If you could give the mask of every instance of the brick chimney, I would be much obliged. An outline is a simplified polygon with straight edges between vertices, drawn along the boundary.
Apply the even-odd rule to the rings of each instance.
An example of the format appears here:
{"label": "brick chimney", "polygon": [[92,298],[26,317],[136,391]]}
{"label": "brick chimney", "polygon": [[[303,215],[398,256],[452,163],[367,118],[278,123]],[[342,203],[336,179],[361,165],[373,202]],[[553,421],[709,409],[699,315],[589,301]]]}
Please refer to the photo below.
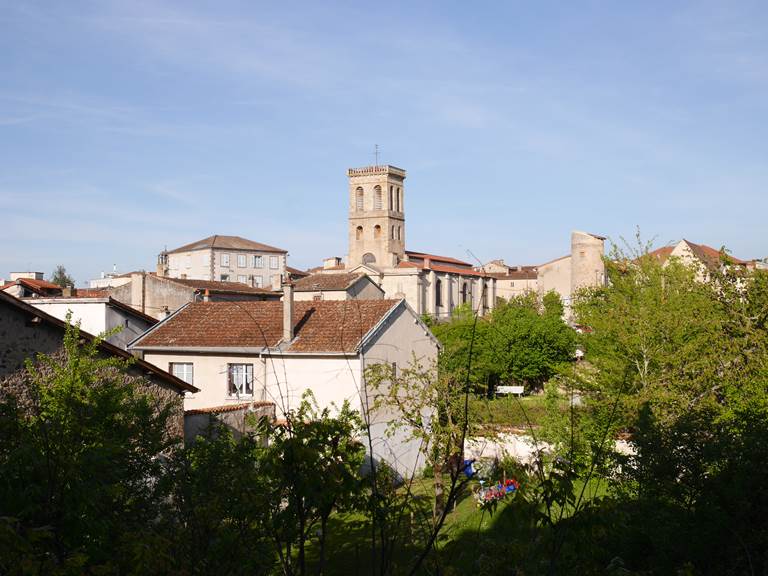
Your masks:
{"label": "brick chimney", "polygon": [[293,340],[294,334],[294,327],[292,322],[294,305],[294,285],[287,273],[282,285],[283,293],[283,337],[282,339],[284,343],[289,343]]}

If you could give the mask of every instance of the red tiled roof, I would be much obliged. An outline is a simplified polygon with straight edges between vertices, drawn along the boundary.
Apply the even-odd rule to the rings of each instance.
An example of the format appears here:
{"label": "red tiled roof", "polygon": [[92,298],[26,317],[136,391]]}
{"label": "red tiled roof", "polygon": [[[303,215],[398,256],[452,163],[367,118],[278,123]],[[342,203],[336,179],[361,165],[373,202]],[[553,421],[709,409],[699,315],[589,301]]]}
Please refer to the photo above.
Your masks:
{"label": "red tiled roof", "polygon": [[199,290],[207,290],[212,293],[229,293],[252,294],[280,294],[268,288],[263,288],[253,287],[246,284],[237,282],[219,281],[173,278],[165,278],[169,281],[187,286]]}
{"label": "red tiled roof", "polygon": [[[705,265],[710,267],[719,265],[721,251],[706,245],[694,243],[684,239],[683,241],[689,248],[695,257],[701,261]],[[659,248],[648,253],[648,255],[656,258],[664,262],[671,256],[672,252],[676,247],[676,244]],[[728,259],[734,264],[741,265],[746,265],[750,263],[727,254]]]}
{"label": "red tiled roof", "polygon": [[[272,301],[248,301],[236,302],[223,301],[191,303],[158,325],[134,343],[132,348],[252,348],[275,347],[280,343],[283,335],[283,303]],[[400,300],[345,300],[341,301],[294,301],[293,321],[295,338],[285,351],[314,353],[333,352],[355,352],[362,338],[398,304]]]}
{"label": "red tiled roof", "polygon": [[409,257],[414,257],[418,259],[429,259],[434,262],[442,262],[448,264],[453,264],[463,266],[472,267],[472,264],[461,260],[450,257],[418,252],[405,250],[405,254]]}
{"label": "red tiled roof", "polygon": [[[449,266],[438,264],[433,261],[428,268],[434,271],[467,276],[488,277],[492,277],[492,275],[488,273],[478,271],[472,268],[466,268],[455,266]],[[425,269],[424,262],[403,261],[397,264],[397,268],[410,268]]]}
{"label": "red tiled roof", "polygon": [[506,280],[512,280],[537,279],[537,272],[535,268],[533,269],[511,270],[507,273],[488,273],[488,277],[489,276],[499,279]]}
{"label": "red tiled roof", "polygon": [[[696,257],[706,264],[718,264],[720,260],[721,251],[706,245],[700,244],[696,244],[687,240],[683,240],[690,248]],[[727,258],[734,264],[747,264],[747,261],[742,260],[732,256],[730,254],[726,254]]]}
{"label": "red tiled roof", "polygon": [[327,274],[318,273],[303,278],[295,282],[295,291],[300,292],[329,291],[342,291],[346,290],[365,275],[361,273]]}
{"label": "red tiled roof", "polygon": [[8,282],[1,287],[0,290],[5,290],[5,289],[18,284],[22,285],[37,293],[43,294],[53,292],[61,292],[62,287],[56,284],[43,280],[25,278],[21,278],[16,280]]}
{"label": "red tiled roof", "polygon": [[[99,349],[105,352],[125,359],[129,359],[136,365],[156,376],[178,390],[193,392],[199,392],[198,388],[186,382],[152,364],[137,358],[128,352],[101,339],[98,345]],[[7,293],[0,291],[0,303],[5,303],[22,310],[48,324],[64,330],[68,324]],[[88,341],[93,341],[96,337],[80,329],[80,337]]]}
{"label": "red tiled roof", "polygon": [[648,256],[654,257],[662,262],[664,262],[668,259],[675,247],[676,246],[665,246],[654,250],[648,253]]}
{"label": "red tiled roof", "polygon": [[281,253],[287,253],[286,250],[246,239],[238,236],[214,235],[166,252],[168,254],[198,250],[209,248],[239,250],[246,250]]}
{"label": "red tiled roof", "polygon": [[285,268],[288,273],[292,276],[299,277],[305,277],[310,275],[310,272],[304,271],[290,266],[286,266]]}
{"label": "red tiled roof", "polygon": [[185,415],[206,414],[215,413],[213,414],[232,412],[247,409],[252,407],[254,408],[274,406],[275,404],[269,401],[252,401],[254,402],[249,402],[223,405],[196,409],[185,410]]}

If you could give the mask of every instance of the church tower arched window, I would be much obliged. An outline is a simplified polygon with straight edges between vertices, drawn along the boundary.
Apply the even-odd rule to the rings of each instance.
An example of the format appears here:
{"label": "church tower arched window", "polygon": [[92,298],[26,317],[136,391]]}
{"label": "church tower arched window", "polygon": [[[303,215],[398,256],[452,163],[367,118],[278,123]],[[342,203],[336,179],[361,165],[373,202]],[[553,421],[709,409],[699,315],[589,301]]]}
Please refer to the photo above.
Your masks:
{"label": "church tower arched window", "polygon": [[374,237],[375,239],[379,239],[381,236],[381,232],[382,230],[380,225],[375,225],[374,228]]}
{"label": "church tower arched window", "polygon": [[382,210],[382,187],[378,185],[374,187],[374,210]]}
{"label": "church tower arched window", "polygon": [[388,207],[387,209],[391,211],[394,209],[393,198],[393,191],[394,187],[390,185],[389,188]]}
{"label": "church tower arched window", "polygon": [[356,240],[361,240],[363,236],[363,227],[361,226],[357,226],[355,233],[355,236]]}
{"label": "church tower arched window", "polygon": [[360,212],[364,211],[364,192],[362,187],[357,187],[356,192],[356,211]]}

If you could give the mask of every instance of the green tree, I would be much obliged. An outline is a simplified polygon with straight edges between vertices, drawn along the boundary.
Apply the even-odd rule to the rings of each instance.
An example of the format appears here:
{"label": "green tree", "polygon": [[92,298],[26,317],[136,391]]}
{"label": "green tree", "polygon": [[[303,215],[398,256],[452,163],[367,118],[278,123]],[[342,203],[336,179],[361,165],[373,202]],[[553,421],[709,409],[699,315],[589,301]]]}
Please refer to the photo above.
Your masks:
{"label": "green tree", "polygon": [[333,511],[353,507],[362,488],[360,472],[365,455],[365,446],[357,440],[361,429],[360,416],[345,402],[335,416],[328,408],[319,410],[312,394],[308,390],[303,397],[298,410],[287,413],[285,425],[272,425],[269,429],[269,447],[265,450],[262,471],[269,480],[268,490],[269,498],[265,505],[268,516],[266,529],[275,545],[282,571],[285,575],[306,574],[306,543],[318,528],[319,558],[318,570],[321,574],[325,568],[328,521]]}
{"label": "green tree", "polygon": [[[158,573],[197,574],[270,574],[276,563],[272,542],[268,537],[268,509],[270,505],[270,483],[265,471],[266,448],[261,434],[250,434],[236,441],[228,430],[222,426],[213,428],[207,436],[198,438],[183,450],[177,452],[170,462],[165,480],[169,485],[173,505],[163,519],[164,549],[158,550],[151,562],[151,570]],[[264,433],[263,423],[258,429]]]}
{"label": "green tree", "polygon": [[151,544],[156,537],[155,523],[166,503],[165,485],[161,481],[164,457],[176,447],[179,439],[169,433],[171,418],[178,416],[180,399],[148,393],[146,381],[126,374],[127,363],[118,358],[100,358],[97,341],[81,343],[77,326],[68,325],[62,350],[55,355],[40,355],[35,362],[28,360],[26,373],[8,383],[0,403],[0,532],[7,536],[0,539],[0,573],[80,573],[92,570],[108,573],[132,570],[135,552]]}
{"label": "green tree", "polygon": [[74,287],[75,283],[74,279],[69,275],[67,273],[66,268],[62,265],[57,265],[53,272],[51,276],[51,282],[60,286],[63,288],[70,287]]}
{"label": "green tree", "polygon": [[541,308],[535,294],[519,296],[498,304],[488,319],[489,327],[479,345],[480,355],[487,358],[485,364],[494,366],[499,382],[513,382],[539,388],[573,359],[576,345],[576,333],[562,320],[563,306],[557,293],[551,292],[545,295]]}

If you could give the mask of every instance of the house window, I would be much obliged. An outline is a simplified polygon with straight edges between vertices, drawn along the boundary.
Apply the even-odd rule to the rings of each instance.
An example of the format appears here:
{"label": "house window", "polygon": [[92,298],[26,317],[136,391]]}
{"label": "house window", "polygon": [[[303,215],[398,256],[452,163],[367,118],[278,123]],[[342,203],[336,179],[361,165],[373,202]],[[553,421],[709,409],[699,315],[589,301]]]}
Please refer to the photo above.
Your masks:
{"label": "house window", "polygon": [[270,256],[270,269],[274,270],[279,268],[279,260],[278,256]]}
{"label": "house window", "polygon": [[253,396],[253,364],[228,364],[228,391],[230,396]]}
{"label": "house window", "polygon": [[264,266],[263,260],[263,256],[261,255],[253,255],[252,258],[252,267],[255,268],[263,268]]}
{"label": "house window", "polygon": [[357,187],[356,192],[356,211],[360,212],[364,211],[364,192],[362,187]]}
{"label": "house window", "polygon": [[263,276],[261,275],[255,275],[253,278],[254,282],[254,284],[253,282],[254,287],[261,288],[263,285]]}
{"label": "house window", "polygon": [[316,294],[314,295],[313,296],[313,300],[316,301],[321,301],[322,299],[322,294]]}
{"label": "house window", "polygon": [[435,288],[435,307],[442,307],[442,281],[437,278]]}
{"label": "house window", "polygon": [[247,276],[245,275],[238,275],[237,277],[237,281],[240,283],[246,284],[247,282]]}
{"label": "house window", "polygon": [[462,285],[461,294],[461,298],[462,304],[466,304],[468,301],[468,287],[466,282],[465,281]]}
{"label": "house window", "polygon": [[228,254],[221,254],[220,257],[220,265],[225,267],[229,267],[230,265],[230,255]]}
{"label": "house window", "polygon": [[237,257],[237,266],[241,268],[245,268],[247,264],[247,259],[246,255],[242,254],[238,254]]}
{"label": "house window", "polygon": [[220,277],[220,281],[229,281],[230,279],[230,278],[229,274],[221,274]]}
{"label": "house window", "polygon": [[374,187],[374,210],[382,210],[382,191],[381,186],[378,185]]}
{"label": "house window", "polygon": [[169,371],[176,377],[189,384],[194,384],[193,363],[179,363],[173,362],[169,364]]}

